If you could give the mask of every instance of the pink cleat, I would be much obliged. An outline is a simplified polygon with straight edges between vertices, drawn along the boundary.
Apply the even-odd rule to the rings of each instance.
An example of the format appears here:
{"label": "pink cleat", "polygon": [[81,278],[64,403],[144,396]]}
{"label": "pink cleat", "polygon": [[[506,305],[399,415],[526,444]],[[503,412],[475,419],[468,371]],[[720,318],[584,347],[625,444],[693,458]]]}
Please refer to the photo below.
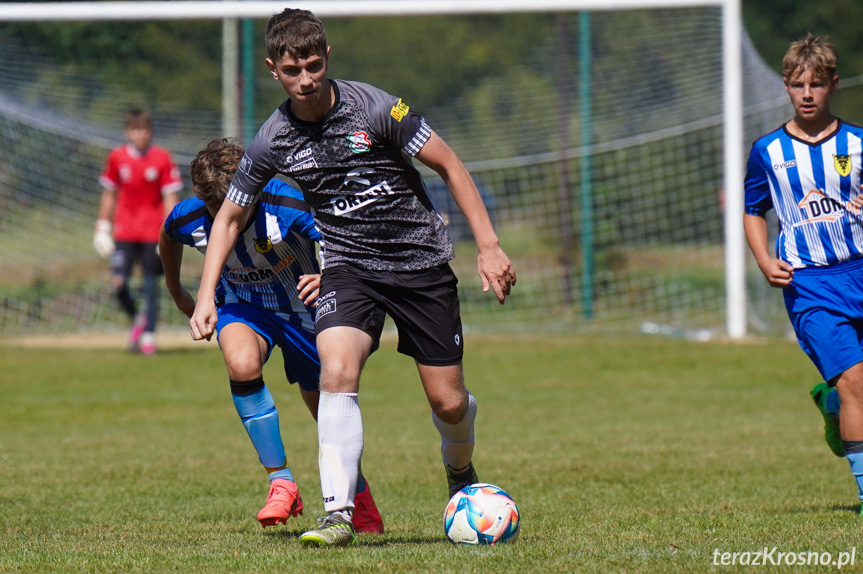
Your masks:
{"label": "pink cleat", "polygon": [[384,531],[383,521],[372,496],[367,482],[366,489],[361,493],[356,494],[354,499],[355,505],[353,513],[353,527],[355,532],[359,533],[382,534]]}
{"label": "pink cleat", "polygon": [[139,342],[138,349],[143,355],[150,356],[156,353],[155,337],[154,333],[150,332],[144,332],[141,336]]}
{"label": "pink cleat", "polygon": [[147,320],[146,315],[138,315],[135,319],[132,327],[129,333],[127,350],[131,352],[136,352],[140,350],[140,340],[144,332],[147,325]]}
{"label": "pink cleat", "polygon": [[286,523],[289,517],[295,517],[303,514],[303,504],[296,484],[289,479],[272,479],[268,496],[264,506],[257,515],[257,519],[264,528],[282,523]]}

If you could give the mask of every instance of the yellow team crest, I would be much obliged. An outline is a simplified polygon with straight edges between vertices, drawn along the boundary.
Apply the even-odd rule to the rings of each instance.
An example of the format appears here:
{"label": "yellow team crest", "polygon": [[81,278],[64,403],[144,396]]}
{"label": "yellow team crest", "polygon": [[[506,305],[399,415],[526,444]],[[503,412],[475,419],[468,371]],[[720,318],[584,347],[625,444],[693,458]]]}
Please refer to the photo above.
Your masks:
{"label": "yellow team crest", "polygon": [[834,166],[837,172],[843,177],[848,176],[851,172],[852,167],[851,162],[850,155],[833,155],[834,161]]}
{"label": "yellow team crest", "polygon": [[391,109],[390,115],[397,121],[400,122],[406,116],[409,111],[409,106],[403,102],[401,98],[398,101]]}
{"label": "yellow team crest", "polygon": [[269,252],[273,247],[269,235],[265,238],[254,238],[254,245],[257,252],[263,254]]}

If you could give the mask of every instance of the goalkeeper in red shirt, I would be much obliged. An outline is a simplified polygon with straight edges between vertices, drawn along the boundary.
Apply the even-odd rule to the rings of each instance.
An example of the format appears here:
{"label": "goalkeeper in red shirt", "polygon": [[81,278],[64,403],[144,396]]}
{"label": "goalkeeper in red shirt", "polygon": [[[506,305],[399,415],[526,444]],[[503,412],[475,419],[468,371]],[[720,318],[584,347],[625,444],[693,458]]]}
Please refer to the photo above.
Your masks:
{"label": "goalkeeper in red shirt", "polygon": [[[112,269],[112,287],[123,311],[129,316],[132,326],[129,337],[129,350],[151,355],[155,353],[155,328],[158,316],[158,278],[162,273],[162,266],[158,251],[159,234],[162,223],[178,201],[178,193],[182,186],[179,170],[167,150],[151,144],[152,128],[149,114],[142,110],[132,110],[125,117],[126,144],[116,148],[109,155],[99,181],[103,188],[93,240],[94,247],[100,256],[110,261]],[[136,263],[142,268],[144,311],[138,314],[138,306],[129,289],[129,280]]]}

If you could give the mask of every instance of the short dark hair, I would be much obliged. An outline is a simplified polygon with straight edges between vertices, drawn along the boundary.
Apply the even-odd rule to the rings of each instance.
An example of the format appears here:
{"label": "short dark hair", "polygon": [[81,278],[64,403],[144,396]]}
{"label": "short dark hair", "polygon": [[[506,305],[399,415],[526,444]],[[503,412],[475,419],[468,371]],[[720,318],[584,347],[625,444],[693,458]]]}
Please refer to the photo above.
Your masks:
{"label": "short dark hair", "polygon": [[224,201],[235,172],[245,152],[244,148],[233,138],[222,138],[212,140],[204,145],[190,164],[191,178],[195,195],[207,205],[208,209],[214,213],[218,211]]}
{"label": "short dark hair", "polygon": [[289,8],[278,14],[273,15],[268,21],[265,38],[268,57],[275,62],[281,59],[286,53],[295,59],[307,58],[313,55],[321,55],[326,54],[327,44],[324,27],[321,21],[309,11]]}
{"label": "short dark hair", "polygon": [[142,128],[151,129],[151,118],[149,113],[145,110],[136,108],[128,111],[125,117],[125,128],[130,129]]}

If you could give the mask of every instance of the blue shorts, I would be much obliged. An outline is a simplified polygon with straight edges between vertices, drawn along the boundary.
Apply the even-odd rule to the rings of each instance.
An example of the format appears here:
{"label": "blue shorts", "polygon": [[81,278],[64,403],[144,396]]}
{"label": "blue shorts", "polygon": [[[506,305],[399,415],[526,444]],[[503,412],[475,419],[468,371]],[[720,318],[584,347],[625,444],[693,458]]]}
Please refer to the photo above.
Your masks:
{"label": "blue shorts", "polygon": [[283,357],[286,377],[291,384],[298,383],[303,390],[312,391],[319,391],[320,362],[314,339],[314,332],[303,328],[287,314],[264,310],[249,304],[239,303],[228,303],[217,308],[218,317],[217,328],[218,334],[226,326],[232,323],[244,323],[266,340],[268,344],[268,358],[274,346],[280,347]]}
{"label": "blue shorts", "polygon": [[849,368],[863,361],[863,258],[827,267],[795,269],[793,282],[783,289],[786,308],[800,346],[816,366],[825,380],[831,383]]}

